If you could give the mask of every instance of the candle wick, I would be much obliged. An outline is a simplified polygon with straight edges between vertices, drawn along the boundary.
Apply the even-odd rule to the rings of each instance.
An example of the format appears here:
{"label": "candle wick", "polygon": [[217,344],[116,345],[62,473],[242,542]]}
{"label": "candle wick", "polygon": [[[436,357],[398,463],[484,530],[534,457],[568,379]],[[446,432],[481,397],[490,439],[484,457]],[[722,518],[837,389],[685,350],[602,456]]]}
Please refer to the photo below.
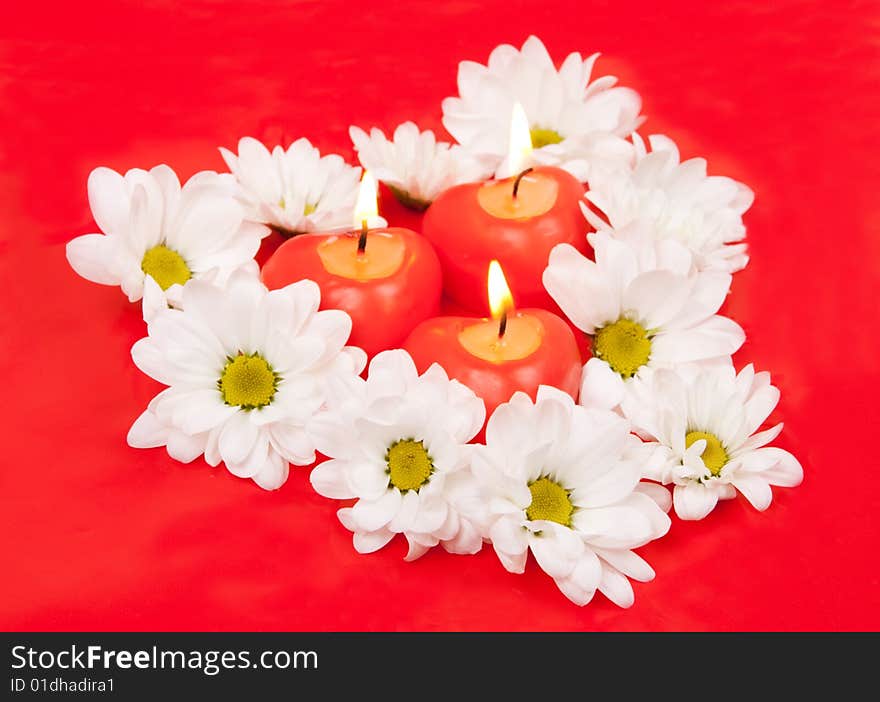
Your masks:
{"label": "candle wick", "polygon": [[507,330],[507,326],[508,316],[507,309],[505,308],[502,313],[499,322],[498,340],[502,340]]}
{"label": "candle wick", "polygon": [[357,250],[357,255],[364,255],[367,243],[368,227],[368,223],[367,219],[362,219],[362,228],[359,236]]}
{"label": "candle wick", "polygon": [[520,183],[524,176],[533,170],[531,167],[524,170],[518,174],[514,182],[512,194],[514,199],[517,197]]}

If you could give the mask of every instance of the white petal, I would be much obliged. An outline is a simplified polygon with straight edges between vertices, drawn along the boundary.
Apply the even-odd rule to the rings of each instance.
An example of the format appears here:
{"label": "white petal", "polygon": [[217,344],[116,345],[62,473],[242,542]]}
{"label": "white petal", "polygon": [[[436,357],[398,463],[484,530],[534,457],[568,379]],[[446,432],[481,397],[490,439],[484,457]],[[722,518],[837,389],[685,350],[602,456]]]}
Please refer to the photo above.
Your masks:
{"label": "white petal", "polygon": [[170,216],[176,209],[179,203],[181,187],[180,182],[175,172],[167,164],[160,164],[151,169],[149,173],[155,181],[161,194],[161,198],[164,204],[165,223],[167,224]]}
{"label": "white petal", "polygon": [[[166,233],[168,245],[177,250],[190,262],[194,271],[203,272],[213,266],[241,263],[252,257],[258,247],[259,237],[255,230],[248,230],[254,235],[236,238],[244,213],[238,202],[219,188],[207,185],[193,187],[188,183],[183,189],[180,207],[170,230]],[[235,250],[237,243],[241,246],[240,255],[231,257],[225,255]]]}
{"label": "white petal", "polygon": [[351,514],[352,509],[349,507],[337,509],[337,516],[339,520],[345,528],[351,531],[356,531],[357,526]]}
{"label": "white petal", "polygon": [[100,229],[106,233],[122,233],[128,226],[128,214],[129,198],[123,177],[111,169],[104,167],[95,168],[90,174],[87,185],[89,202],[92,214]]}
{"label": "white petal", "polygon": [[274,422],[269,430],[272,440],[282,457],[295,465],[308,465],[315,461],[315,451],[313,442],[308,432],[303,427],[284,422]]}
{"label": "white petal", "polygon": [[605,566],[603,569],[603,576],[598,589],[611,601],[620,607],[625,608],[631,607],[634,602],[634,593],[631,585],[628,579],[615,569],[610,566]]}
{"label": "white petal", "polygon": [[402,499],[399,511],[391,521],[388,528],[395,533],[405,532],[413,528],[413,522],[419,509],[419,496],[416,491],[410,490],[402,495]]}
{"label": "white petal", "polygon": [[128,243],[132,253],[139,257],[148,250],[162,243],[162,226],[163,210],[161,196],[158,190],[158,185],[151,179],[135,186],[131,198],[131,205],[129,215]]}
{"label": "white petal", "polygon": [[455,537],[442,543],[444,547],[449,553],[468,555],[474,554],[480,551],[483,544],[483,540],[480,531],[470,520],[461,518],[460,523],[459,530]]}
{"label": "white petal", "polygon": [[635,489],[639,492],[643,493],[653,500],[664,513],[668,513],[672,506],[672,496],[667,488],[655,483],[642,481]]}
{"label": "white petal", "polygon": [[639,503],[628,504],[624,502],[618,505],[582,510],[575,513],[574,522],[577,528],[591,543],[601,547],[634,547],[650,541],[654,534],[654,527],[649,515],[643,512]]}
{"label": "white petal", "polygon": [[602,558],[623,574],[638,581],[647,582],[654,579],[655,573],[652,567],[643,559],[631,550],[615,549],[601,549],[596,551]]}
{"label": "white petal", "polygon": [[414,362],[405,350],[396,350],[384,351],[376,355],[370,363],[368,374],[368,383],[370,388],[380,391],[380,396],[404,394],[407,388],[416,382],[418,375]]}
{"label": "white petal", "polygon": [[582,496],[578,493],[577,504],[585,508],[603,507],[607,505],[613,505],[631,494],[638,484],[641,478],[641,466],[635,461],[619,461],[616,466],[592,478],[584,487]]}
{"label": "white petal", "polygon": [[582,382],[578,401],[580,405],[587,407],[594,407],[602,409],[612,409],[620,405],[624,397],[625,387],[623,380],[620,375],[611,369],[607,362],[594,357],[587,361],[583,370]]}
{"label": "white petal", "polygon": [[240,411],[232,415],[224,424],[219,439],[219,452],[226,464],[241,464],[253,450],[260,434],[259,428],[249,420],[246,412]]}
{"label": "white petal", "polygon": [[263,201],[277,203],[282,196],[281,181],[271,155],[266,147],[260,142],[250,137],[244,137],[238,142],[237,175],[242,183],[259,195]]}
{"label": "white petal", "polygon": [[389,476],[382,467],[371,461],[357,460],[347,461],[347,478],[349,486],[358,496],[367,500],[375,500],[384,495],[389,485]]}
{"label": "white petal", "polygon": [[528,550],[518,553],[511,554],[503,551],[493,544],[495,552],[505,569],[509,572],[519,574],[524,572],[528,554]]}
{"label": "white petal", "polygon": [[519,394],[513,397],[511,401],[498,406],[489,419],[486,428],[486,445],[491,446],[506,447],[509,455],[517,453],[528,444],[531,438],[526,430],[531,420],[531,400],[523,394],[521,402]]}
{"label": "white petal", "polygon": [[774,386],[769,385],[760,389],[750,398],[746,404],[747,421],[745,428],[748,434],[752,434],[760,427],[775,408],[779,401],[780,397],[780,391]]}
{"label": "white petal", "polygon": [[339,310],[323,310],[315,314],[306,327],[306,333],[318,335],[324,343],[324,349],[323,360],[327,361],[338,353],[344,347],[350,336],[352,325],[351,317],[346,312]]}
{"label": "white petal", "polygon": [[567,244],[559,244],[551,250],[548,266],[543,273],[542,281],[546,290],[575,326],[589,334],[594,333],[596,327],[619,317],[620,309],[616,290],[609,286],[601,269],[572,246]]}
{"label": "white petal", "polygon": [[353,543],[357,553],[366,554],[374,552],[385,546],[393,538],[394,533],[385,529],[367,533],[363,532],[356,532],[353,537]]}
{"label": "white petal", "polygon": [[88,234],[74,239],[66,245],[66,257],[71,266],[78,275],[93,282],[106,285],[119,285],[121,280],[117,267],[116,257],[118,253],[118,246],[116,240],[108,236],[97,234]]}
{"label": "white petal", "polygon": [[171,430],[168,437],[167,446],[168,455],[175,460],[184,463],[190,463],[204,453],[207,436],[203,434],[192,436],[177,430]]}
{"label": "white petal", "polygon": [[645,272],[637,277],[624,289],[622,305],[625,313],[632,314],[649,329],[661,328],[680,311],[692,289],[693,284],[690,279],[662,270]]}
{"label": "white petal", "polygon": [[333,499],[351,499],[357,497],[356,493],[350,488],[347,482],[343,462],[333,459],[328,459],[317,465],[310,473],[310,481],[314,489],[321,495]]}
{"label": "white petal", "polygon": [[781,432],[783,428],[783,423],[779,423],[769,429],[752,435],[737,449],[737,454],[750,452],[765,446],[776,438]]}
{"label": "white petal", "polygon": [[189,392],[185,391],[177,392],[168,396],[157,407],[157,412],[161,415],[170,416],[174,424],[186,433],[196,434],[225,425],[226,421],[240,412],[237,407],[233,407],[225,404],[218,398],[219,393],[214,388],[206,388]]}
{"label": "white petal", "polygon": [[431,533],[439,529],[446,520],[448,509],[446,502],[440,499],[426,499],[423,497],[420,501],[418,513],[416,515],[412,528],[414,531],[422,533]]}
{"label": "white petal", "polygon": [[265,490],[275,490],[281,487],[286,482],[289,472],[289,466],[287,461],[274,451],[270,451],[267,460],[259,470],[253,475],[252,479],[257,485]]}
{"label": "white petal", "polygon": [[408,535],[406,535],[409,547],[404,560],[409,562],[416,560],[426,553],[429,549],[429,547],[417,542]]}
{"label": "white petal", "polygon": [[132,425],[127,436],[127,441],[128,445],[134,448],[152,448],[165,445],[168,435],[168,427],[157,419],[154,413],[148,409],[143,412]]}
{"label": "white petal", "polygon": [[524,555],[528,547],[528,533],[526,529],[516,522],[518,520],[507,518],[500,518],[491,527],[488,535],[496,550],[512,555]]}
{"label": "white petal", "polygon": [[530,548],[542,570],[555,579],[568,577],[573,571],[577,561],[560,540],[556,538],[556,534],[546,533],[540,535],[530,535],[529,540]]}
{"label": "white petal", "polygon": [[352,509],[352,516],[361,531],[374,531],[385,527],[394,517],[400,508],[402,497],[399,490],[393,488],[387,490],[382,496],[375,500],[369,500],[362,499],[357,502]]}
{"label": "white petal", "polygon": [[676,513],[679,518],[686,520],[700,520],[709,514],[717,504],[718,496],[716,492],[696,482],[689,482],[685,485],[675,485],[673,499]]}
{"label": "white petal", "polygon": [[687,305],[683,306],[681,313],[670,322],[670,327],[683,328],[693,326],[717,313],[726,297],[730,288],[732,277],[729,273],[713,271],[705,271],[697,276]]}
{"label": "white petal", "polygon": [[767,509],[771,503],[772,499],[772,491],[768,482],[758,474],[743,474],[735,476],[732,480],[732,483],[758,511],[763,511]]}
{"label": "white petal", "polygon": [[672,365],[731,355],[740,348],[745,339],[745,333],[737,323],[724,317],[716,316],[697,326],[686,330],[673,330],[659,334],[652,341],[651,359],[652,363]]}
{"label": "white petal", "polygon": [[553,579],[559,589],[570,601],[579,606],[584,606],[592,600],[595,593],[595,589],[590,590],[580,587],[572,576],[567,578]]}
{"label": "white petal", "polygon": [[795,487],[803,481],[803,468],[797,459],[787,451],[772,447],[768,447],[757,450],[766,454],[774,460],[773,465],[769,468],[764,470],[761,475],[769,484],[784,487]]}
{"label": "white petal", "polygon": [[581,588],[590,593],[594,592],[598,586],[602,576],[602,566],[596,554],[591,549],[586,549],[578,560],[573,571],[569,577]]}
{"label": "white petal", "polygon": [[[256,481],[259,474],[267,470],[271,473],[276,473],[269,464],[276,454],[272,448],[265,432],[258,432],[251,451],[241,461],[233,461],[224,457],[224,462],[228,470],[237,477],[252,478]],[[223,436],[221,432],[221,442]]]}
{"label": "white petal", "polygon": [[[144,281],[144,285],[142,303],[142,318],[148,325],[159,314],[168,308],[169,301],[165,293],[151,275],[146,275]],[[169,290],[173,288],[181,289],[181,285],[175,284]]]}

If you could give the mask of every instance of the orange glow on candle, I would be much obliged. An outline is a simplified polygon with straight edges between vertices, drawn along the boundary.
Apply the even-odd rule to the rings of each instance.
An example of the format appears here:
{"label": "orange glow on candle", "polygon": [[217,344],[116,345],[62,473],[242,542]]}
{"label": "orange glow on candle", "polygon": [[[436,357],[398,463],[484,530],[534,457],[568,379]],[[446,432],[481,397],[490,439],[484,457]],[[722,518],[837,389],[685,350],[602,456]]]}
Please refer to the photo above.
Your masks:
{"label": "orange glow on candle", "polygon": [[523,220],[542,215],[550,211],[557,201],[559,185],[556,180],[538,171],[534,171],[523,176],[520,182],[517,196],[513,197],[512,191],[515,177],[499,181],[490,181],[482,185],[477,192],[477,199],[481,208],[492,216],[500,219]]}
{"label": "orange glow on candle", "polygon": [[392,232],[372,229],[369,233],[369,246],[363,251],[359,250],[359,237],[345,234],[331,237],[317,245],[317,252],[325,270],[334,275],[359,281],[366,281],[389,277],[395,274],[402,266],[406,253],[406,245],[402,237]]}
{"label": "orange glow on candle", "polygon": [[544,330],[543,324],[536,317],[525,314],[514,314],[514,302],[501,267],[496,259],[490,263],[487,282],[489,302],[492,321],[487,320],[466,327],[458,334],[459,342],[472,356],[494,363],[519,360],[530,356],[541,346]]}

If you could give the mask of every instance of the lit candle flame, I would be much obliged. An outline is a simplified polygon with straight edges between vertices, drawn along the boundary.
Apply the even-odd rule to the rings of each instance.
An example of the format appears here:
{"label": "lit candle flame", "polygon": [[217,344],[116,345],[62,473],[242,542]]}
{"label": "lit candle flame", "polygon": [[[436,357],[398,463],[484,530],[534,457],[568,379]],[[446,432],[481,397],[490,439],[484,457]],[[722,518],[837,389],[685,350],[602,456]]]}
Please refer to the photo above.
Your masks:
{"label": "lit candle flame", "polygon": [[511,292],[505,278],[502,268],[497,260],[492,260],[489,265],[488,278],[488,293],[491,315],[493,319],[500,320],[513,310],[514,306]]}
{"label": "lit candle flame", "polygon": [[365,220],[369,224],[378,218],[378,184],[374,176],[369,171],[365,170],[361,181],[357,201],[354,209],[353,222],[353,228],[357,230],[361,229]]}
{"label": "lit candle flame", "polygon": [[509,140],[508,161],[508,170],[512,175],[516,175],[528,167],[531,160],[532,144],[529,123],[525,111],[521,104],[518,102],[514,104],[511,116]]}

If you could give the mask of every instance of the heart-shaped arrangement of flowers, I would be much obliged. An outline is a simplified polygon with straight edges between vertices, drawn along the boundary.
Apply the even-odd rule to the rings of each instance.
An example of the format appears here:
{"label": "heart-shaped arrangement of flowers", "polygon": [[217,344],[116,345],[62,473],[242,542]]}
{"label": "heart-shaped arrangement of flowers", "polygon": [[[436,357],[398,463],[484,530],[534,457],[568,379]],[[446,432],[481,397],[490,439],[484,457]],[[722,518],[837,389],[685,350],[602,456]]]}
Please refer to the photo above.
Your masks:
{"label": "heart-shaped arrangement of flowers", "polygon": [[[569,599],[583,606],[599,591],[622,608],[634,602],[630,579],[649,581],[655,571],[632,550],[668,533],[672,506],[681,519],[703,519],[719,501],[741,495],[760,511],[771,504],[771,486],[797,486],[803,470],[791,453],[769,446],[783,426],[762,427],[780,399],[768,373],[734,368],[731,356],[746,339],[740,325],[718,314],[735,273],[748,263],[742,217],[754,198],[747,187],[726,177],[708,176],[704,159],[681,161],[675,144],[664,136],[639,137],[641,98],[611,77],[590,78],[596,57],[571,53],[557,70],[541,41],[531,36],[520,49],[502,44],[491,53],[488,64],[460,63],[457,95],[443,101],[443,124],[458,144],[442,143],[410,122],[398,126],[390,140],[378,129],[349,131],[362,165],[407,207],[425,211],[423,235],[390,226],[377,214],[365,174],[336,155],[322,155],[304,138],[271,151],[251,137],[240,140],[237,154],[220,149],[231,173],[200,172],[182,185],[168,165],[121,174],[99,167],[88,178],[89,203],[101,233],[81,236],[67,244],[68,261],[84,279],[121,287],[131,301],[141,300],[148,334],[131,348],[134,362],[144,373],[167,386],[135,421],[127,437],[132,448],[166,447],[169,457],[185,463],[200,457],[268,490],[282,488],[290,465],[311,466],[311,483],[318,494],[346,502],[337,514],[359,553],[374,552],[402,533],[411,561],[438,544],[452,554],[474,554],[489,542],[508,571],[523,573],[529,552]],[[467,309],[486,310],[486,273],[493,319],[436,318],[441,292]],[[290,237],[260,270],[254,257],[271,228]],[[587,339],[584,365],[575,334]],[[536,309],[514,310],[521,297]],[[493,300],[493,275],[502,297]]]}

